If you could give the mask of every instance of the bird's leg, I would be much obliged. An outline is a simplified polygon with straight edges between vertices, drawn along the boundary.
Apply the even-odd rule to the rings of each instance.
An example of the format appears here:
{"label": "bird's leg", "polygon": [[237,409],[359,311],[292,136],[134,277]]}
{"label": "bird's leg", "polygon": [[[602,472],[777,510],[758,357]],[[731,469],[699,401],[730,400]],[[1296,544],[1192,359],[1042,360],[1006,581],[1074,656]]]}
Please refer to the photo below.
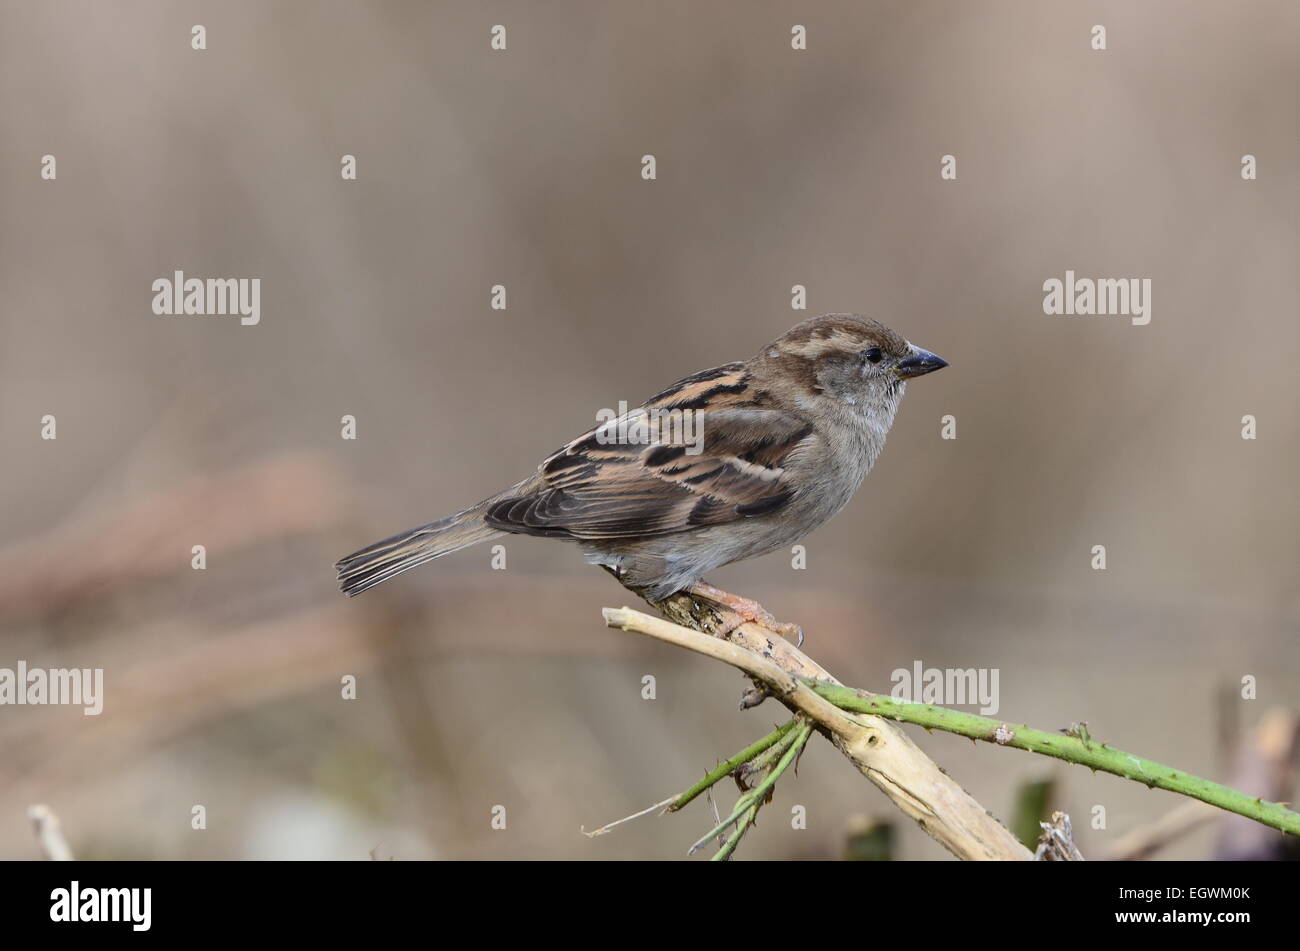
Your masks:
{"label": "bird's leg", "polygon": [[801,646],[804,639],[802,628],[797,624],[779,621],[756,601],[724,591],[704,581],[700,581],[686,591],[689,595],[703,599],[728,609],[734,617],[725,621],[722,629],[714,633],[723,638],[745,622],[753,622],[772,631],[780,636],[795,640],[797,646]]}

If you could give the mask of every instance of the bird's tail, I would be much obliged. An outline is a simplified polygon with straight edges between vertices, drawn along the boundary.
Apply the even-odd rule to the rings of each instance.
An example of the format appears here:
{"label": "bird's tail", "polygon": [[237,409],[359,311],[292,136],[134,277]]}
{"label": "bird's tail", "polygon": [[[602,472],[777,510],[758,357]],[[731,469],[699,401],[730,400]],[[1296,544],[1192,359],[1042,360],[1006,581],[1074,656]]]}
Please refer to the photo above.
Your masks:
{"label": "bird's tail", "polygon": [[490,527],[484,522],[484,513],[495,497],[457,514],[395,535],[345,556],[335,564],[340,590],[348,596],[354,596],[403,572],[432,560],[505,533]]}

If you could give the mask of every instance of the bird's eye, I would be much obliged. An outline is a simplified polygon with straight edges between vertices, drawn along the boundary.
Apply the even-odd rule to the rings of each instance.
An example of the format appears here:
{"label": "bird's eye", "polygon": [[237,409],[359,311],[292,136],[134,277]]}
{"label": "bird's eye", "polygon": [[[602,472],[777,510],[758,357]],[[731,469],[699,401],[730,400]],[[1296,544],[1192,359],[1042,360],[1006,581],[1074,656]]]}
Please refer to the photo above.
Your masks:
{"label": "bird's eye", "polygon": [[881,349],[878,347],[872,347],[863,351],[863,357],[869,362],[873,364],[877,364],[882,360],[883,356]]}

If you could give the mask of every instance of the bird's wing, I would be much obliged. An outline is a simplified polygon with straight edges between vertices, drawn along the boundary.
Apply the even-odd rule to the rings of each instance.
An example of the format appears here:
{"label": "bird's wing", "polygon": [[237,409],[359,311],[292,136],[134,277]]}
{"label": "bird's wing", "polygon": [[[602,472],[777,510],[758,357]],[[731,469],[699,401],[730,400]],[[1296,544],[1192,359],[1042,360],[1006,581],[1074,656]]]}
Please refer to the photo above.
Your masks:
{"label": "bird's wing", "polygon": [[[669,534],[770,514],[788,504],[795,491],[786,474],[790,461],[816,438],[811,425],[796,415],[769,407],[751,392],[741,364],[732,364],[689,377],[650,400],[646,405],[577,438],[544,461],[528,493],[502,499],[490,506],[485,519],[491,527],[516,533],[569,537],[587,541],[616,540]],[[690,410],[676,417],[651,414],[646,410]],[[648,424],[657,417],[658,429]]]}

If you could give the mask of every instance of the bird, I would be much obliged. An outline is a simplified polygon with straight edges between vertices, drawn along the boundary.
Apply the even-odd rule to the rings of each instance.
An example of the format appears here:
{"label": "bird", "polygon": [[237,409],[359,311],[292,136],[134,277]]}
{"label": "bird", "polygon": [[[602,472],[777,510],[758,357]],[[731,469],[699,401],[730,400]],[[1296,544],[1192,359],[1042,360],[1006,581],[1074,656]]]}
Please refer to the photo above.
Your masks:
{"label": "bird", "polygon": [[627,587],[655,605],[682,591],[729,609],[733,626],[750,620],[784,635],[803,635],[796,625],[780,623],[756,601],[720,590],[703,579],[713,569],[794,544],[840,511],[857,491],[882,450],[909,380],[948,366],[943,358],[916,346],[878,320],[853,314],[827,314],[803,320],[748,360],[729,363],[686,376],[632,410],[608,418],[546,457],[533,474],[467,509],[382,540],[343,557],[334,565],[341,592],[352,597],[415,567],[482,542],[514,533],[575,542],[589,563],[605,568]]}

